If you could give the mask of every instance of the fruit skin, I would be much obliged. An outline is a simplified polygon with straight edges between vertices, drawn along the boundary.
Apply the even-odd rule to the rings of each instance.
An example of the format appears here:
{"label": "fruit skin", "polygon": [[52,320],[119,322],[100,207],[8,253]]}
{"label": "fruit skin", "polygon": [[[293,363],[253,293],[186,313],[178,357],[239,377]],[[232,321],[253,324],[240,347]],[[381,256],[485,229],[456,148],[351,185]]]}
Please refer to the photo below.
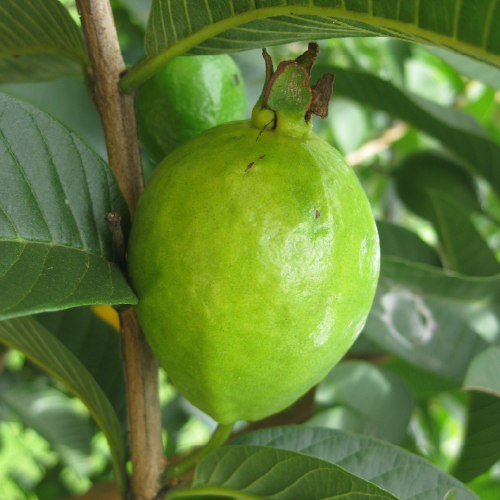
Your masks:
{"label": "fruit skin", "polygon": [[379,272],[379,250],[378,235],[368,201],[354,173],[337,151],[313,133],[298,137],[253,127],[249,120],[221,125],[205,132],[178,148],[157,167],[139,202],[128,246],[129,277],[139,298],[137,314],[145,334],[161,365],[182,394],[193,404],[221,423],[260,419],[285,408],[323,378],[351,346],[364,324],[373,300]]}
{"label": "fruit skin", "polygon": [[229,55],[216,55],[212,56],[184,56],[173,59],[138,89],[137,110],[140,138],[141,142],[152,158],[158,163],[181,144],[207,129],[226,122],[244,119],[246,110],[245,91],[243,78],[237,66]]}
{"label": "fruit skin", "polygon": [[403,163],[394,173],[396,187],[399,197],[410,210],[421,217],[434,223],[436,215],[432,199],[429,195],[434,191],[459,201],[463,209],[469,214],[475,211],[482,211],[477,186],[473,177],[464,167],[453,160],[438,153],[432,152],[421,152],[410,156]]}

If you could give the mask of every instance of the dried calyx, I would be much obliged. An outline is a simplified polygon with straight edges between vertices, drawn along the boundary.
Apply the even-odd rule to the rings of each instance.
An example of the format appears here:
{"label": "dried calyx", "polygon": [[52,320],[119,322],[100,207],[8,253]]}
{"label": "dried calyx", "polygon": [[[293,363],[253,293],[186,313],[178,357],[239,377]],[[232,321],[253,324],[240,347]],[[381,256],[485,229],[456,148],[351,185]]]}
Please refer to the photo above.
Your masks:
{"label": "dried calyx", "polygon": [[255,127],[271,129],[297,136],[307,135],[312,127],[311,115],[315,114],[323,118],[328,117],[328,106],[333,90],[334,74],[325,74],[311,86],[310,81],[312,67],[320,49],[316,43],[309,43],[308,50],[296,59],[281,62],[274,72],[272,60],[264,47],[263,54],[266,66],[266,79],[262,93],[252,112],[252,121]]}

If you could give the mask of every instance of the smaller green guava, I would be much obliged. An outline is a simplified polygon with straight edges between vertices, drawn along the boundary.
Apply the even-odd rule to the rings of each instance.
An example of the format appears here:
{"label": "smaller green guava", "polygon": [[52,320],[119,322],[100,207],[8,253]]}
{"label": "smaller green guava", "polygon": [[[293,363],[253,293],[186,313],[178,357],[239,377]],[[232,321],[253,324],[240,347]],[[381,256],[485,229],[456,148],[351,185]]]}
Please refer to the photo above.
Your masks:
{"label": "smaller green guava", "polygon": [[215,55],[211,56],[185,56],[174,58],[138,89],[137,110],[140,140],[152,159],[158,163],[177,147],[205,130],[226,122],[244,119],[246,111],[245,88],[241,72],[231,57],[227,55]]}
{"label": "smaller green guava", "polygon": [[356,177],[339,152],[311,131],[311,113],[326,116],[334,75],[326,75],[313,85],[309,84],[311,67],[319,49],[311,43],[307,52],[295,60],[282,62],[275,71],[265,49],[266,84],[250,120],[231,122],[205,131],[176,149],[154,171],[139,202],[128,246],[128,271],[139,300],[136,314],[157,359],[179,391],[193,404],[223,425],[240,420],[257,420],[286,408],[324,377],[349,349],[364,325],[373,300],[379,273],[379,244],[377,230],[367,198]]}

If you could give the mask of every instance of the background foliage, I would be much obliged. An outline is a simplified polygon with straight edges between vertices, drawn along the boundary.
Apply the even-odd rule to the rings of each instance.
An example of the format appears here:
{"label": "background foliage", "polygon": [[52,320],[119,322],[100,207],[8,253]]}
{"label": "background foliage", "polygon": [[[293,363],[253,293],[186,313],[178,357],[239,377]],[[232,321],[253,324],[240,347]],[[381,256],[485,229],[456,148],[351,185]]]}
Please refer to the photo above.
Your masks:
{"label": "background foliage", "polygon": [[[383,258],[379,288],[366,327],[351,351],[313,392],[280,417],[279,424],[304,423],[244,434],[200,463],[192,484],[198,488],[226,488],[275,498],[261,479],[272,468],[271,484],[294,485],[304,498],[316,498],[307,488],[309,476],[339,485],[350,483],[357,495],[380,494],[380,498],[424,498],[442,500],[452,489],[457,500],[500,498],[500,262],[500,29],[500,5],[495,1],[456,2],[336,1],[276,7],[264,0],[248,11],[242,1],[218,10],[219,2],[189,2],[154,0],[148,23],[150,0],[112,0],[122,53],[131,67],[146,54],[149,59],[124,82],[140,81],[150,67],[159,66],[179,53],[231,53],[244,75],[249,114],[263,87],[264,65],[259,48],[265,45],[275,61],[292,58],[306,49],[306,40],[323,39],[314,77],[330,71],[337,75],[328,119],[314,121],[315,131],[344,154],[363,184],[377,219]],[[0,274],[0,341],[16,349],[3,348],[0,381],[0,499],[50,500],[84,492],[97,483],[112,479],[113,462],[118,479],[124,476],[126,450],[121,446],[126,429],[125,398],[115,311],[95,304],[133,303],[136,299],[122,275],[111,239],[99,215],[112,207],[128,218],[123,199],[107,164],[103,133],[98,115],[88,98],[89,68],[73,1],[0,0],[0,162],[22,166],[26,175],[8,178],[0,187]],[[179,396],[161,372],[161,395],[165,450],[168,456],[177,456],[206,441],[216,424]],[[75,270],[65,293],[55,284],[60,274],[90,260],[98,267],[87,266],[84,276],[95,283],[105,266],[109,279],[99,287],[100,295],[90,293]],[[27,207],[17,193],[31,193],[42,203],[37,217],[6,217]],[[54,344],[73,373],[64,373],[53,362]],[[90,179],[85,197],[75,182],[75,170]],[[39,150],[25,146],[38,141],[53,151],[41,163]],[[59,256],[52,265],[43,252],[43,238]],[[87,377],[95,381],[98,397],[89,392],[91,385],[75,389]],[[156,165],[143,153],[146,178]],[[317,495],[342,495],[341,487],[335,491],[318,491]],[[240,9],[247,18],[237,26],[234,20]],[[44,284],[48,264],[55,277]],[[21,252],[32,252],[32,257],[20,260]],[[456,52],[429,46],[435,42]],[[220,473],[215,480],[211,473],[216,465]],[[244,466],[250,461],[261,468]]]}

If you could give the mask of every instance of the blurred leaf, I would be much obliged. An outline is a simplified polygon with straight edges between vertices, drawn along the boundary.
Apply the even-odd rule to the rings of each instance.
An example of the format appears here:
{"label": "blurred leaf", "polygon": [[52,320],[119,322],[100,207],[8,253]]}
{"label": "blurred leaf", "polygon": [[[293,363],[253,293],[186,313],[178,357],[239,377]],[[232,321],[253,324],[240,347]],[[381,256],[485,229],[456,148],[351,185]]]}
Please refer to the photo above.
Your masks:
{"label": "blurred leaf", "polygon": [[120,0],[120,2],[136,21],[144,28],[146,28],[147,22],[151,8],[152,0]]}
{"label": "blurred leaf", "polygon": [[329,106],[329,117],[328,121],[333,131],[335,146],[344,155],[360,147],[366,139],[369,133],[368,114],[364,108],[357,103],[350,100],[340,98],[332,100]]}
{"label": "blurred leaf", "polygon": [[[319,409],[341,405],[353,410],[358,414],[363,422],[362,434],[380,438],[396,444],[403,444],[407,436],[407,430],[414,404],[413,396],[410,388],[399,376],[384,369],[362,361],[347,361],[341,363],[334,368],[317,387],[315,399]],[[308,424],[317,426],[318,418],[314,415]]]}
{"label": "blurred leaf", "polygon": [[454,390],[460,388],[460,384],[457,380],[448,378],[426,370],[423,370],[415,366],[410,364],[399,358],[393,357],[382,365],[386,369],[397,374],[408,383],[416,397],[422,400],[426,400],[437,393]]}
{"label": "blurred leaf", "polygon": [[178,393],[174,398],[161,408],[162,428],[166,430],[168,434],[167,441],[167,446],[165,452],[167,456],[171,456],[176,452],[178,435],[181,430],[188,421],[190,417],[189,413],[187,412],[182,403],[183,397]]}
{"label": "blurred leaf", "polygon": [[336,406],[316,412],[311,418],[306,421],[303,425],[315,428],[319,427],[324,428],[341,430],[354,433],[373,436],[376,432],[372,423],[362,414],[351,408],[344,406]]}
{"label": "blurred leaf", "polygon": [[61,472],[64,469],[60,461],[56,466],[48,470],[40,482],[33,487],[33,492],[36,496],[37,500],[46,500],[61,499],[64,497],[69,497],[71,493],[68,488],[61,479]]}
{"label": "blurred leaf", "polygon": [[450,489],[456,492],[455,500],[479,500],[470,490],[449,475],[439,470],[426,460],[398,447],[377,439],[352,434],[337,430],[302,427],[298,426],[272,428],[245,434],[231,441],[228,445],[255,445],[290,450],[331,462],[354,474],[374,483],[395,495],[402,500],[442,500]]}
{"label": "blurred leaf", "polygon": [[372,308],[363,333],[374,342],[420,368],[462,381],[470,361],[478,353],[484,350],[488,345],[481,337],[494,341],[498,334],[500,322],[500,306],[499,299],[500,277],[484,278],[468,277],[420,264],[415,264],[386,256],[382,261],[379,283]]}
{"label": "blurred leaf", "polygon": [[129,304],[137,301],[122,272],[114,262],[116,255],[115,243],[104,219],[106,212],[119,212],[122,216],[122,227],[126,240],[130,225],[130,218],[126,203],[109,166],[73,133],[44,113],[29,105],[0,93],[0,161],[2,165],[3,181],[0,185],[0,288],[0,317],[4,318],[89,304]]}
{"label": "blurred leaf", "polygon": [[[443,69],[423,58],[419,57],[413,57],[406,62],[405,67],[405,87],[407,91],[412,93],[432,102],[445,106],[449,106],[453,104],[457,92],[456,88],[453,84],[456,80],[450,75],[444,75]],[[454,71],[439,60],[440,66],[444,66],[452,72]],[[460,90],[463,86],[463,83],[457,73],[456,76],[460,82]]]}
{"label": "blurred leaf", "polygon": [[78,75],[89,70],[89,64],[80,30],[67,11],[58,0],[0,0],[0,82],[38,81]]}
{"label": "blurred leaf", "polygon": [[468,214],[481,209],[477,185],[472,175],[461,165],[452,159],[434,151],[424,151],[407,156],[398,168],[393,171],[393,175],[398,195],[407,207],[417,215],[432,222],[436,221],[435,208],[429,195],[430,190],[452,197]]}
{"label": "blurred leaf", "polygon": [[45,82],[14,84],[5,84],[0,86],[0,92],[5,93],[26,102],[47,113],[75,132],[93,149],[103,158],[107,158],[104,134],[99,114],[90,101],[82,80],[75,77]]}
{"label": "blurred leaf", "polygon": [[102,390],[88,371],[72,353],[48,331],[31,317],[24,317],[7,320],[0,322],[0,341],[21,352],[28,358],[61,382],[86,405],[90,413],[106,437],[109,445],[114,466],[115,478],[119,485],[121,491],[124,492],[126,484],[125,459],[124,444],[120,425],[116,414]]}
{"label": "blurred leaf", "polygon": [[472,278],[444,271],[434,267],[407,262],[394,258],[383,257],[382,261],[380,279],[373,305],[363,332],[374,342],[420,368],[462,381],[471,359],[489,345],[481,337],[497,335],[500,323],[499,315],[500,311],[500,277]]}
{"label": "blurred leaf", "polygon": [[497,478],[490,477],[490,475],[486,474],[476,478],[473,482],[469,483],[469,488],[473,491],[483,500],[497,500],[500,496],[500,480]]}
{"label": "blurred leaf", "polygon": [[[451,200],[431,191],[430,194],[436,210],[439,234],[448,257],[454,268],[461,272],[466,272],[472,275],[491,275],[498,272],[500,265],[496,260],[492,252],[476,230],[462,209]],[[485,393],[477,392],[470,392],[467,411],[467,428],[464,443],[454,473],[456,477],[466,482],[487,471],[500,457],[500,399]]]}
{"label": "blurred leaf", "polygon": [[500,406],[499,377],[500,355],[498,346],[492,346],[474,358],[469,368],[464,385],[464,389],[469,390],[467,424],[467,429],[464,442],[458,462],[454,471],[454,475],[464,481],[470,481],[485,472],[500,459]]}
{"label": "blurred leaf", "polygon": [[460,201],[443,195],[439,191],[430,190],[429,195],[434,207],[436,228],[445,253],[451,268],[465,275],[476,276],[491,276],[500,273],[500,264],[496,259],[494,254],[470,220]]}
{"label": "blurred leaf", "polygon": [[[121,51],[126,65],[135,65],[140,59],[145,59],[144,46],[144,27],[142,20],[133,14],[134,9],[126,8],[115,4],[113,7],[113,16],[116,28]],[[130,4],[136,4],[137,7],[140,7],[141,1],[133,0]]]}
{"label": "blurred leaf", "polygon": [[472,79],[480,81],[493,88],[500,89],[500,70],[491,66],[482,63],[478,61],[460,54],[449,51],[439,47],[427,47],[428,50],[439,57],[448,64],[462,74]]}
{"label": "blurred leaf", "polygon": [[459,460],[452,474],[463,482],[467,482],[484,473],[500,459],[500,398],[483,392],[471,391],[469,395],[468,407],[467,428],[465,439]]}
{"label": "blurred leaf", "polygon": [[125,430],[126,427],[126,398],[123,365],[120,355],[119,334],[113,327],[103,320],[88,307],[81,307],[66,310],[39,314],[35,316],[36,320],[59,340],[86,368],[98,384],[110,402]]}
{"label": "blurred leaf", "polygon": [[471,390],[485,392],[500,397],[500,348],[497,346],[492,346],[479,354],[472,360],[463,385],[465,390]]}
{"label": "blurred leaf", "polygon": [[387,36],[417,43],[437,44],[454,49],[499,66],[500,42],[499,34],[494,28],[498,23],[500,14],[492,9],[495,4],[493,0],[487,0],[480,3],[465,1],[457,9],[454,3],[447,3],[442,0],[423,1],[418,4],[388,0],[384,2],[369,2],[333,0],[308,2],[302,1],[291,4],[278,4],[269,0],[264,0],[258,3],[248,3],[241,0],[186,4],[179,0],[154,0],[148,24],[146,39],[146,48],[148,55],[154,55],[180,44],[195,54],[222,53],[297,41],[352,36]]}
{"label": "blurred leaf", "polygon": [[397,88],[391,83],[371,74],[332,66],[318,65],[313,70],[313,76],[317,77],[329,72],[335,74],[334,95],[339,95],[347,97],[376,109],[382,110],[410,124],[442,142],[450,151],[464,162],[472,171],[485,178],[500,196],[500,171],[497,167],[500,163],[500,145],[491,140],[482,126],[468,114],[451,107],[444,107],[403,90]]}
{"label": "blurred leaf", "polygon": [[385,221],[376,221],[377,229],[379,234],[381,254],[384,256],[397,257],[410,261],[439,267],[443,267],[436,251],[426,243],[416,234],[401,226]]}
{"label": "blurred leaf", "polygon": [[45,439],[60,456],[65,465],[72,467],[79,475],[86,476],[90,471],[89,467],[90,443],[92,431],[89,421],[76,411],[69,398],[56,389],[38,384],[15,381],[3,375],[0,385],[0,401],[9,407],[19,418],[23,424],[33,429]]}
{"label": "blurred leaf", "polygon": [[[329,462],[291,451],[260,446],[224,446],[201,460],[196,468],[193,482],[190,491],[196,492],[197,496],[204,493],[221,494],[238,498],[240,492],[250,499],[310,500],[352,498],[358,500],[397,500],[395,496]],[[169,498],[186,496],[187,491],[179,489],[169,492]]]}
{"label": "blurred leaf", "polygon": [[492,118],[497,106],[495,99],[496,93],[495,89],[486,87],[479,98],[462,108],[484,124],[486,130],[488,130],[489,123]]}

